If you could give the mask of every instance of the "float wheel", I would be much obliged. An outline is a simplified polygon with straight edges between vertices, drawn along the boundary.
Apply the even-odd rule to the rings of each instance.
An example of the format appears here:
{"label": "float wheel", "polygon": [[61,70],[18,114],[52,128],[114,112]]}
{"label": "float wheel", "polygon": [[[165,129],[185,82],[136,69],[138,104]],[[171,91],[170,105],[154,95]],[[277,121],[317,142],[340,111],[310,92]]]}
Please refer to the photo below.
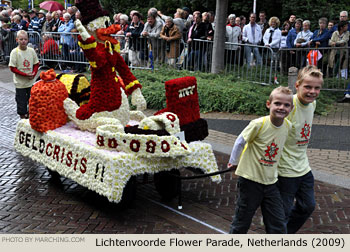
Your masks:
{"label": "float wheel", "polygon": [[155,174],[154,175],[154,181],[157,192],[158,192],[164,201],[169,201],[178,196],[180,188],[180,184],[179,179],[177,176],[180,176],[180,172],[176,169],[173,169],[169,171],[162,171]]}
{"label": "float wheel", "polygon": [[132,176],[127,183],[123,191],[122,198],[120,202],[118,204],[119,207],[123,208],[127,208],[131,206],[136,196],[136,190],[137,186],[136,176]]}

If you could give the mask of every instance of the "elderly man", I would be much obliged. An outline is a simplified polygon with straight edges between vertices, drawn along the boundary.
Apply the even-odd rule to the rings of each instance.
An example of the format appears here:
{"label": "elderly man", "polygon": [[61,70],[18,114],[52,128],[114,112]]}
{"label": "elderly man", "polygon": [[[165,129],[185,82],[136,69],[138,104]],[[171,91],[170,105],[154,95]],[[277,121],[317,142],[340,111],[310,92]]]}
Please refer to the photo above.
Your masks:
{"label": "elderly man", "polygon": [[[350,31],[350,23],[348,21],[348,12],[346,11],[342,11],[340,12],[339,21],[344,21],[348,22],[348,31]],[[336,26],[335,24],[330,32],[332,33],[337,30],[338,30],[338,24],[336,24]]]}
{"label": "elderly man", "polygon": [[67,10],[67,11],[71,16],[71,20],[74,22],[76,19],[75,12],[76,14],[76,9],[72,7],[68,7]]}
{"label": "elderly man", "polygon": [[[346,21],[348,24],[348,30],[350,33],[350,24],[348,20],[348,12],[346,11],[342,11],[340,12],[339,21]],[[332,29],[330,31],[330,37],[333,33],[333,32],[338,30],[338,24],[337,24],[335,25],[334,25]],[[350,46],[350,41],[349,39],[348,46]]]}
{"label": "elderly man", "polygon": [[45,32],[52,32],[52,29],[55,24],[55,22],[56,22],[52,16],[52,13],[48,12],[46,15],[46,20],[43,26],[42,30],[43,34]]}
{"label": "elderly man", "polygon": [[153,13],[149,15],[148,14],[147,21],[141,34],[144,37],[148,38],[148,43],[150,43],[154,61],[163,62],[164,62],[165,52],[165,46],[164,41],[160,40],[160,32],[162,31],[163,23],[158,20],[160,19],[157,19],[157,14]]}

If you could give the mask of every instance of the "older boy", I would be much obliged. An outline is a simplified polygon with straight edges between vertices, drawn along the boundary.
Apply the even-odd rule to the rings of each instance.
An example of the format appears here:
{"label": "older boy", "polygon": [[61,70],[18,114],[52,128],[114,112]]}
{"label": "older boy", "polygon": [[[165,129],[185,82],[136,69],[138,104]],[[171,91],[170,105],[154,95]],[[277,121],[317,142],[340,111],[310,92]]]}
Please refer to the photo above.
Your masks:
{"label": "older boy", "polygon": [[235,215],[230,229],[230,233],[247,233],[256,210],[260,205],[267,233],[286,233],[286,226],[282,200],[276,184],[277,180],[277,165],[286,139],[291,128],[291,124],[285,119],[291,110],[293,105],[291,90],[285,87],[278,87],[271,92],[270,97],[266,104],[270,111],[270,115],[253,120],[242,132],[238,137],[233,148],[228,166],[229,168],[233,168],[238,165],[236,173],[239,177],[237,186],[239,192],[235,211]]}
{"label": "older boy", "polygon": [[28,103],[29,101],[31,88],[35,81],[34,78],[38,71],[39,65],[39,61],[35,52],[33,48],[27,47],[28,41],[28,35],[26,31],[21,30],[17,32],[16,40],[19,46],[13,49],[10,55],[10,60],[9,65],[10,69],[14,74],[13,80],[16,88],[16,92],[17,112],[20,116],[20,119],[29,118],[28,109]]}
{"label": "older boy", "polygon": [[294,108],[288,117],[292,124],[292,129],[289,134],[286,142],[283,151],[278,167],[278,184],[283,201],[285,212],[287,228],[287,233],[296,233],[312,213],[315,207],[314,188],[314,180],[308,160],[307,153],[307,148],[311,134],[312,123],[314,112],[316,107],[316,103],[315,99],[319,96],[323,81],[323,75],[321,71],[314,66],[308,66],[299,71],[296,87],[297,93],[293,98]]}

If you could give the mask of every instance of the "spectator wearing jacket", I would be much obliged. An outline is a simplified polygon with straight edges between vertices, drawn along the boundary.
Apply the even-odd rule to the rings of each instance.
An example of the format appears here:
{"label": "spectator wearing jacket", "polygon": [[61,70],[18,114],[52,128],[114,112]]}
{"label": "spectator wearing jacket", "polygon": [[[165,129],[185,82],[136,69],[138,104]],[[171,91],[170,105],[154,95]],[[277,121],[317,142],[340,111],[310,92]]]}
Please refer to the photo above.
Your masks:
{"label": "spectator wearing jacket", "polygon": [[[239,41],[241,34],[241,29],[239,25],[240,24],[236,24],[236,18],[235,14],[231,14],[228,16],[229,22],[230,23],[226,25],[226,42],[227,42],[232,43],[239,43]],[[239,62],[239,57],[238,53],[239,45],[229,44],[226,43],[225,46],[225,62],[229,63],[230,64],[234,64]]]}
{"label": "spectator wearing jacket", "polygon": [[281,36],[281,31],[278,27],[280,26],[280,20],[276,17],[271,17],[268,23],[269,23],[269,27],[266,31],[263,37],[263,41],[264,45],[271,48],[275,51],[276,51],[280,48]]}
{"label": "spectator wearing jacket", "polygon": [[299,18],[300,19],[297,19],[295,23],[295,27],[291,29],[288,33],[287,39],[286,42],[288,48],[295,48],[294,42],[299,32],[301,32],[301,28],[302,26],[303,20]]}
{"label": "spectator wearing jacket", "polygon": [[29,32],[36,32],[41,33],[41,29],[42,27],[40,23],[39,18],[37,16],[35,11],[33,10],[31,10],[29,11],[30,21],[31,19],[28,29]]}
{"label": "spectator wearing jacket", "polygon": [[318,48],[327,47],[328,45],[329,39],[331,38],[331,34],[329,32],[327,28],[327,18],[324,17],[319,19],[319,29],[315,30],[308,44],[309,44],[310,47],[315,47],[317,46]]}
{"label": "spectator wearing jacket", "polygon": [[285,21],[282,26],[281,35],[281,43],[280,48],[286,48],[287,46],[287,37],[289,32],[291,28],[290,23],[287,21]]}
{"label": "spectator wearing jacket", "polygon": [[291,14],[288,20],[292,28],[296,27],[295,26],[296,20],[296,15],[292,14]]}
{"label": "spectator wearing jacket", "polygon": [[52,13],[52,17],[54,20],[54,24],[52,28],[52,32],[56,32],[58,31],[58,27],[61,25],[62,21],[61,21],[59,12],[55,11],[53,12]]}
{"label": "spectator wearing jacket", "polygon": [[64,21],[58,28],[58,32],[60,32],[60,43],[62,46],[62,50],[63,58],[67,60],[69,59],[69,49],[72,45],[73,43],[73,39],[70,33],[72,32],[70,31],[74,28],[74,24],[72,20],[71,19],[71,15],[68,13],[66,13],[62,16],[64,17]]}
{"label": "spectator wearing jacket", "polygon": [[46,20],[43,26],[42,31],[43,32],[52,32],[52,29],[55,24],[55,20],[53,18],[51,13],[50,12],[46,14]]}
{"label": "spectator wearing jacket", "polygon": [[140,66],[141,62],[141,52],[144,48],[143,47],[141,39],[140,41],[140,36],[143,30],[144,26],[144,25],[141,21],[141,16],[138,12],[134,12],[132,15],[132,21],[130,25],[127,28],[125,32],[125,36],[127,37],[129,45],[129,54],[128,56],[130,61],[133,66]]}
{"label": "spectator wearing jacket", "polygon": [[175,66],[176,60],[179,57],[180,53],[180,42],[182,35],[177,27],[174,23],[172,18],[168,17],[165,21],[165,26],[163,26],[160,36],[164,41],[165,39],[165,46],[167,62],[170,65]]}
{"label": "spectator wearing jacket", "polygon": [[[44,34],[43,33],[42,37],[44,44],[43,44],[41,52],[40,52],[42,60],[43,60],[45,66],[46,65],[50,67],[50,68],[54,68],[56,64],[55,59],[56,61],[57,60],[57,56],[60,55],[59,47],[58,46],[54,39],[52,38],[52,34],[48,33]],[[51,60],[55,60],[50,62],[50,58]],[[49,59],[49,60],[45,60],[45,59]]]}
{"label": "spectator wearing jacket", "polygon": [[13,21],[12,26],[10,30],[13,31],[17,31],[21,30],[22,26],[21,25],[21,17],[18,15],[16,15],[13,17]]}
{"label": "spectator wearing jacket", "polygon": [[147,18],[147,22],[145,23],[144,28],[141,34],[144,37],[148,38],[148,42],[147,40],[148,45],[151,45],[151,48],[154,62],[164,62],[165,52],[164,48],[164,44],[162,40],[160,40],[160,31],[161,33],[163,27],[163,23],[157,19],[158,15],[150,14]]}
{"label": "spectator wearing jacket", "polygon": [[[178,8],[175,13],[174,15],[173,22],[177,27],[182,35],[185,27],[185,21],[187,21],[183,18],[185,18],[185,14],[183,10],[179,8]],[[158,14],[165,22],[168,18],[168,16],[162,14],[161,11],[158,11]]]}
{"label": "spectator wearing jacket", "polygon": [[40,10],[38,13],[39,27],[40,29],[41,30],[37,32],[41,33],[43,26],[46,20],[46,12],[44,10]]}
{"label": "spectator wearing jacket", "polygon": [[335,21],[334,20],[330,20],[328,23],[327,27],[330,33],[333,33],[331,32],[335,24]]}
{"label": "spectator wearing jacket", "polygon": [[[127,15],[125,14],[120,13],[118,20],[121,30],[120,29],[117,33],[117,35],[121,35],[117,37],[117,38],[120,43],[121,50],[122,49],[126,48],[125,47],[126,42],[124,37],[123,36],[125,33],[128,27],[128,19],[129,19]],[[118,15],[117,13],[116,15]]]}
{"label": "spectator wearing jacket", "polygon": [[256,14],[251,12],[250,17],[250,22],[246,25],[244,26],[243,31],[242,40],[247,44],[245,47],[245,54],[247,63],[247,67],[249,68],[251,64],[251,54],[253,51],[253,54],[256,58],[256,62],[257,66],[262,64],[262,60],[258,47],[253,47],[258,45],[262,39],[262,32],[260,27],[256,22]]}
{"label": "spectator wearing jacket", "polygon": [[[302,31],[298,33],[296,38],[294,42],[295,47],[298,48],[307,48],[309,44],[309,42],[313,34],[310,30],[310,22],[309,20],[305,20],[304,22],[303,20],[303,27]],[[300,50],[300,62],[298,58],[297,61],[297,67],[300,68],[304,67],[306,64],[306,59],[307,51],[305,50]]]}
{"label": "spectator wearing jacket", "polygon": [[323,60],[328,58],[327,54],[327,50],[323,50],[320,48],[328,47],[329,39],[331,38],[331,34],[327,28],[327,22],[328,22],[327,18],[323,17],[319,19],[319,29],[315,30],[309,42],[309,46],[312,47],[317,47],[320,52],[322,55],[322,59],[317,61],[317,66],[325,75],[326,71],[326,60]]}
{"label": "spectator wearing jacket", "polygon": [[[346,11],[341,11],[339,15],[339,20],[340,22],[343,21],[347,22],[348,26],[348,30],[350,33],[350,23],[348,21],[348,12]],[[338,24],[335,24],[330,31],[332,33],[338,30]]]}
{"label": "spectator wearing jacket", "polygon": [[295,48],[294,41],[295,41],[297,36],[301,31],[303,20],[299,18],[295,21],[294,27],[289,31],[286,42],[287,46],[290,49],[286,52],[287,60],[287,64],[283,64],[287,67],[283,69],[285,73],[288,73],[288,69],[293,66],[296,67],[297,65],[297,55],[299,60],[301,53],[291,49]]}
{"label": "spectator wearing jacket", "polygon": [[[348,65],[347,49],[332,49],[330,53],[329,59],[329,63],[330,73],[335,75],[338,74],[338,70],[341,69],[341,77],[347,79],[348,71],[347,69]],[[337,27],[339,29],[333,33],[331,38],[329,41],[329,46],[334,47],[346,47],[348,43],[350,34],[348,30],[347,29],[347,21],[340,21]]]}
{"label": "spectator wearing jacket", "polygon": [[264,35],[269,26],[269,24],[267,20],[266,19],[266,12],[264,11],[260,11],[259,14],[259,22],[256,23],[260,26],[262,33],[262,35]]}
{"label": "spectator wearing jacket", "polygon": [[202,42],[199,41],[195,41],[195,39],[201,40],[205,40],[207,36],[206,26],[202,21],[202,16],[200,12],[196,11],[193,16],[193,23],[189,29],[188,33],[188,37],[187,41],[189,53],[188,60],[188,65],[191,71],[192,70],[202,70],[203,64],[203,58],[204,52]]}

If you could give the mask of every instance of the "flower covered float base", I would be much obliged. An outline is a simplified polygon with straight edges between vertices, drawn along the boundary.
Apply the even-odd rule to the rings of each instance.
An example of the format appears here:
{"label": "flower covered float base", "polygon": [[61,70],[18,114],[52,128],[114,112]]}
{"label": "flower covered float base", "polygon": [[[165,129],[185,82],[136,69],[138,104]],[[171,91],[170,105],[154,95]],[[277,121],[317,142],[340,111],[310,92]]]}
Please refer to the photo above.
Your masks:
{"label": "flower covered float base", "polygon": [[[132,176],[147,173],[152,174],[173,169],[178,169],[184,167],[195,167],[200,169],[206,174],[218,171],[216,160],[212,150],[211,145],[201,142],[192,142],[185,145],[188,150],[178,155],[170,156],[164,156],[160,155],[147,157],[147,155],[138,155],[134,153],[97,148],[97,137],[95,133],[80,130],[71,122],[68,123],[56,129],[41,133],[32,129],[29,120],[24,119],[19,121],[16,132],[15,143],[16,150],[22,154],[48,167],[50,170],[58,172],[62,176],[72,179],[79,184],[108,198],[109,201],[117,203],[121,201],[124,188],[129,180]],[[132,146],[131,150],[137,150],[138,144],[132,143],[132,136],[124,141],[131,141],[124,146]],[[211,176],[212,181],[217,182],[221,182],[221,176]],[[146,136],[145,142],[140,141],[140,144],[146,144],[148,140]],[[106,128],[99,133],[107,132],[107,136],[109,131]],[[162,145],[158,146],[166,150],[166,144]],[[144,149],[140,146],[139,151]]]}

